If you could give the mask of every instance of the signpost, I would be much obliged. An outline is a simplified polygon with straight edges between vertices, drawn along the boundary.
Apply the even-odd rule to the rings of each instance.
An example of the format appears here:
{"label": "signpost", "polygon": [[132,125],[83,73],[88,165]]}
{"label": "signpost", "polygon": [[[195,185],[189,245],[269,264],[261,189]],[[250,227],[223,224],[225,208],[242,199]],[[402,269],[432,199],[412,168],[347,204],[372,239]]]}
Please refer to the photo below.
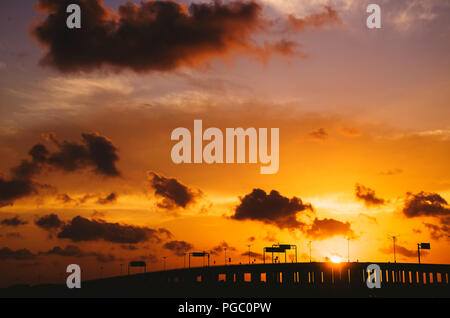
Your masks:
{"label": "signpost", "polygon": [[423,249],[429,249],[427,250],[431,249],[430,243],[417,243],[418,251],[418,261],[419,265],[421,263],[420,258],[420,250]]}
{"label": "signpost", "polygon": [[285,255],[285,264],[286,262],[286,251],[291,249],[295,249],[295,261],[297,264],[297,247],[296,245],[284,244],[273,244],[272,247],[264,247],[263,252],[263,261],[265,264],[265,256],[266,252],[271,253],[272,253],[272,262],[273,264],[273,259],[274,253],[284,253]]}
{"label": "signpost", "polygon": [[202,258],[207,257],[208,259],[208,268],[210,265],[210,254],[206,252],[192,252],[190,253],[189,254],[189,269],[190,267],[190,260],[191,256],[194,257],[204,257]]}
{"label": "signpost", "polygon": [[144,272],[146,272],[146,263],[143,261],[130,261],[128,265],[128,275],[130,275],[130,267],[142,267],[144,268]]}

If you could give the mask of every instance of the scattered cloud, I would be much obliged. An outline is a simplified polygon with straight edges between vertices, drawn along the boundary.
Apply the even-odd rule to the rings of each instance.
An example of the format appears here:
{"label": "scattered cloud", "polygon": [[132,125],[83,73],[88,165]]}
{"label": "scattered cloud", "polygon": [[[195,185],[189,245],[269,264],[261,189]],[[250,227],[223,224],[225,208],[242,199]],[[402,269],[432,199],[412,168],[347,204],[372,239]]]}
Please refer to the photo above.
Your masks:
{"label": "scattered cloud", "polygon": [[6,237],[9,238],[15,238],[17,239],[22,238],[24,237],[20,234],[22,233],[16,232],[8,232],[7,234],[6,232]]}
{"label": "scattered cloud", "polygon": [[183,241],[169,241],[171,242],[167,242],[163,245],[163,249],[164,248],[171,251],[176,255],[178,256],[182,256],[188,251],[193,249],[193,245],[187,242]]}
{"label": "scattered cloud", "polygon": [[121,248],[125,250],[132,251],[138,250],[137,246],[130,244],[128,245],[121,245]]}
{"label": "scattered cloud", "polygon": [[351,228],[351,224],[348,222],[343,222],[330,218],[325,218],[321,220],[317,218],[315,218],[312,224],[308,230],[305,231],[306,235],[316,240],[321,240],[336,236],[343,236],[351,238],[357,237]]}
{"label": "scattered cloud", "polygon": [[94,253],[98,262],[102,263],[106,263],[113,262],[118,260],[115,255],[114,255],[110,253],[106,254],[100,253]]}
{"label": "scattered cloud", "polygon": [[432,239],[437,240],[444,238],[449,238],[450,234],[450,207],[447,201],[442,196],[437,193],[432,193],[422,191],[416,194],[408,192],[407,194],[402,212],[407,218],[424,217],[431,217],[438,220],[441,224],[435,224],[427,222],[423,222],[424,226],[427,228]]}
{"label": "scattered cloud", "polygon": [[38,254],[39,256],[46,255],[55,255],[65,257],[95,257],[99,263],[106,263],[111,262],[116,260],[116,257],[112,254],[105,254],[98,252],[85,252],[81,250],[78,246],[72,245],[68,245],[64,248],[59,247],[61,246],[57,246],[45,252],[39,252]]}
{"label": "scattered cloud", "polygon": [[288,20],[290,24],[296,31],[300,32],[304,31],[308,28],[322,28],[327,25],[332,24],[342,24],[342,22],[338,15],[337,11],[328,6],[324,6],[325,12],[313,14],[302,18],[296,18],[293,14],[288,15]]}
{"label": "scattered cloud", "polygon": [[35,221],[36,226],[37,226],[46,230],[49,231],[57,230],[58,229],[64,225],[64,222],[59,219],[58,215],[52,213],[52,214],[42,216]]}
{"label": "scattered cloud", "polygon": [[102,240],[114,243],[129,243],[129,244],[147,241],[162,242],[161,234],[163,230],[156,230],[146,227],[141,227],[116,223],[111,223],[101,220],[90,220],[80,216],[75,217],[68,223],[63,226],[58,234],[58,238],[64,238],[69,239],[75,242],[86,241],[95,241]]}
{"label": "scattered cloud", "polygon": [[35,255],[27,249],[26,248],[17,250],[12,250],[7,247],[5,247],[0,249],[0,260],[28,260],[35,259],[37,255]]}
{"label": "scattered cloud", "polygon": [[313,131],[308,134],[309,138],[314,141],[323,141],[327,139],[328,139],[329,135],[328,134],[324,128],[320,128],[318,129]]}
{"label": "scattered cloud", "polygon": [[378,224],[378,222],[376,218],[374,217],[364,213],[361,213],[358,215],[368,219],[369,220],[373,223],[376,224]]}
{"label": "scattered cloud", "polygon": [[392,8],[391,12],[388,14],[387,21],[392,21],[393,25],[399,30],[405,32],[416,26],[420,25],[424,22],[429,22],[435,20],[445,8],[449,4],[444,1],[434,0],[427,1],[413,0],[408,1],[404,1],[396,3],[396,8]]}
{"label": "scattered cloud", "polygon": [[369,188],[359,184],[356,184],[355,190],[355,194],[358,199],[362,200],[367,207],[381,205],[385,203],[385,200],[381,198],[376,197],[375,191]]}
{"label": "scattered cloud", "polygon": [[346,136],[351,137],[356,137],[361,136],[362,133],[357,129],[356,128],[348,127],[341,127],[340,130],[341,133]]}
{"label": "scattered cloud", "polygon": [[56,198],[57,200],[62,202],[63,203],[70,203],[75,201],[75,200],[71,198],[68,194],[64,193],[59,193],[61,194],[57,194]]}
{"label": "scattered cloud", "polygon": [[158,257],[156,255],[149,253],[151,254],[144,255],[140,257],[141,260],[146,261],[147,261],[153,264],[158,263]]}
{"label": "scattered cloud", "polygon": [[51,141],[58,148],[58,152],[49,153],[45,146],[38,144],[33,148],[30,154],[33,158],[34,162],[47,164],[49,167],[56,168],[69,172],[72,172],[85,167],[92,167],[97,174],[112,177],[120,176],[120,173],[116,167],[116,163],[119,159],[117,153],[117,149],[108,138],[97,133],[82,133],[82,143],[64,141],[60,142],[54,134],[47,134],[46,138]]}
{"label": "scattered cloud", "polygon": [[225,241],[216,246],[211,249],[211,254],[216,256],[224,252],[225,249],[230,252],[233,252],[237,250],[235,247],[231,246],[227,243]]}
{"label": "scattered cloud", "polygon": [[107,196],[103,198],[99,198],[96,202],[103,205],[113,203],[117,201],[118,196],[114,191]]}
{"label": "scattered cloud", "polygon": [[[249,251],[247,251],[241,254],[242,257],[246,257],[248,258],[250,253],[250,257],[252,263],[254,259],[261,260],[263,260],[263,255],[261,253]],[[266,255],[266,259],[270,257],[269,255]]]}
{"label": "scattered cloud", "polygon": [[266,25],[261,16],[262,7],[258,3],[251,1],[243,2],[237,1],[184,4],[171,1],[144,1],[140,5],[130,2],[120,5],[117,13],[103,5],[103,1],[78,0],[83,12],[83,27],[91,31],[79,33],[59,26],[64,25],[67,18],[66,8],[71,0],[39,0],[37,7],[38,11],[49,14],[47,19],[33,28],[32,34],[47,50],[41,61],[41,65],[49,65],[63,72],[87,72],[107,66],[117,69],[130,69],[137,72],[173,70],[181,66],[195,66],[206,62],[216,57],[222,57],[237,53],[242,53],[266,57],[274,52],[279,53],[276,47],[258,46],[251,36],[260,31]]}
{"label": "scattered cloud", "polygon": [[37,189],[44,186],[37,183],[32,179],[41,173],[44,168],[52,169],[56,169],[67,172],[72,172],[83,168],[92,167],[94,172],[100,175],[112,177],[121,176],[115,165],[119,158],[117,154],[117,149],[109,139],[96,133],[82,133],[82,143],[70,142],[65,141],[61,142],[57,140],[55,134],[48,134],[44,136],[57,147],[58,151],[50,153],[44,145],[39,143],[34,145],[28,153],[32,160],[22,160],[20,164],[11,169],[11,179],[6,179],[0,176],[0,207],[10,205],[16,200],[38,192]]}
{"label": "scattered cloud", "polygon": [[264,239],[264,240],[269,242],[273,242],[277,241],[276,235],[274,233],[270,232],[269,231],[263,239]]}
{"label": "scattered cloud", "polygon": [[163,201],[157,204],[159,207],[171,210],[179,207],[184,208],[191,204],[195,203],[197,199],[201,196],[201,192],[193,190],[184,185],[174,178],[167,178],[163,176],[157,174],[153,172],[149,173],[150,184],[153,189],[156,196],[163,198]]}
{"label": "scattered cloud", "polygon": [[0,221],[0,225],[13,227],[17,227],[21,225],[25,225],[29,223],[28,222],[20,219],[18,216],[14,216],[16,217],[8,218],[4,219]]}
{"label": "scattered cloud", "polygon": [[447,202],[443,197],[436,193],[428,193],[423,191],[415,194],[408,192],[406,195],[405,204],[403,210],[404,215],[409,218],[421,216],[426,216],[439,217],[443,216],[450,215],[450,208]]}
{"label": "scattered cloud", "polygon": [[314,210],[311,204],[307,203],[303,203],[301,199],[294,197],[290,199],[281,195],[278,191],[272,190],[268,195],[264,190],[258,189],[254,189],[251,193],[246,195],[242,198],[240,198],[240,204],[235,209],[235,214],[230,218],[237,220],[253,220],[262,222],[268,224],[274,225],[282,229],[284,228],[293,229],[301,229],[304,225],[304,223],[297,220],[297,213],[302,212],[312,211]]}
{"label": "scattered cloud", "polygon": [[450,236],[450,217],[446,217],[446,218],[441,219],[441,224],[439,225],[428,223],[423,223],[424,225],[429,231],[431,238],[435,240],[439,240],[444,238],[448,240]]}
{"label": "scattered cloud", "polygon": [[403,170],[398,168],[394,168],[396,169],[390,169],[383,171],[380,172],[380,175],[389,176],[397,175],[403,173]]}
{"label": "scattered cloud", "polygon": [[62,247],[57,246],[45,252],[39,252],[39,255],[55,255],[69,257],[80,257],[85,256],[85,252],[84,254],[79,247],[74,245],[68,245],[64,248],[60,248]]}
{"label": "scattered cloud", "polygon": [[[417,250],[415,249],[409,249],[405,247],[398,244],[397,243],[395,247],[396,251],[396,254],[403,256],[407,258],[417,258]],[[385,254],[392,254],[393,256],[393,247],[389,247],[387,248],[380,248],[380,251]],[[426,251],[421,251],[421,255],[425,255],[429,253]]]}

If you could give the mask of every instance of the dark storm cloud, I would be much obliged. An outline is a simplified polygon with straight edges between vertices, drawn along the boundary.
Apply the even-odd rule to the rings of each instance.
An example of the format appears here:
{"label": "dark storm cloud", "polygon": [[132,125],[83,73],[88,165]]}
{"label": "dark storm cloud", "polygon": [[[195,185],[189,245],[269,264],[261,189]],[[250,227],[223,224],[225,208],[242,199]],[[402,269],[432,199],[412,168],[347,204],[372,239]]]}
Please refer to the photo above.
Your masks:
{"label": "dark storm cloud", "polygon": [[235,214],[230,218],[237,220],[252,220],[259,221],[277,226],[280,228],[285,228],[294,229],[303,227],[304,223],[297,221],[296,217],[298,212],[305,211],[313,211],[312,205],[308,203],[303,203],[301,199],[294,197],[290,199],[281,195],[277,191],[273,190],[268,195],[264,190],[258,189],[254,189],[251,193],[240,199],[240,203],[235,209]]}
{"label": "dark storm cloud", "polygon": [[211,254],[216,256],[223,252],[225,252],[224,251],[226,247],[227,251],[235,251],[237,250],[235,247],[231,246],[227,243],[225,242],[223,242],[218,245],[212,248],[211,250]]}
{"label": "dark storm cloud", "polygon": [[49,231],[55,230],[61,227],[64,223],[64,222],[59,219],[58,215],[54,214],[50,214],[41,217],[34,222],[37,226]]}
{"label": "dark storm cloud", "polygon": [[441,217],[445,216],[450,215],[450,208],[447,202],[443,197],[436,193],[428,193],[423,191],[416,194],[411,193],[407,193],[405,203],[403,210],[404,215],[409,218],[414,217],[424,216]]}
{"label": "dark storm cloud", "polygon": [[140,227],[116,223],[111,223],[101,220],[90,220],[81,216],[77,216],[70,221],[69,223],[64,225],[58,235],[59,238],[66,238],[75,242],[84,241],[93,241],[102,240],[115,243],[131,244],[145,241],[149,241],[161,242],[160,231],[144,227]]}
{"label": "dark storm cloud", "polygon": [[97,203],[105,205],[103,204],[106,204],[113,203],[117,201],[118,196],[114,191],[104,198],[102,198],[100,197],[97,201]]}
{"label": "dark storm cloud", "polygon": [[159,175],[153,172],[149,172],[150,183],[151,187],[155,190],[155,195],[163,198],[163,202],[158,204],[159,207],[167,209],[174,209],[178,207],[186,208],[190,204],[194,203],[201,193],[195,191],[180,183],[177,179],[173,178],[168,178]]}
{"label": "dark storm cloud", "polygon": [[311,226],[306,232],[307,235],[312,238],[318,240],[326,239],[335,236],[345,236],[350,238],[354,238],[355,234],[351,228],[351,224],[348,222],[343,222],[333,219],[329,218],[325,218],[321,220],[317,218],[315,218]]}
{"label": "dark storm cloud", "polygon": [[27,249],[12,250],[7,247],[5,247],[0,249],[0,260],[27,260],[34,259],[37,257]]}
{"label": "dark storm cloud", "polygon": [[[282,51],[278,52],[276,46],[258,47],[250,37],[264,26],[261,16],[262,6],[252,1],[243,2],[237,1],[183,4],[172,1],[143,1],[138,5],[129,1],[119,7],[117,13],[105,7],[102,1],[96,0],[40,0],[37,6],[38,10],[48,14],[46,20],[34,27],[32,31],[33,36],[46,48],[46,53],[41,61],[41,65],[49,65],[63,72],[91,71],[106,66],[111,66],[116,69],[131,69],[137,72],[171,70],[184,65],[192,66],[218,56],[223,56],[233,53],[247,53],[266,56],[274,52],[286,54]],[[67,15],[66,8],[71,3],[79,4],[82,12],[82,29],[67,29],[66,24]]]}
{"label": "dark storm cloud", "polygon": [[20,219],[18,216],[14,216],[16,217],[8,218],[4,219],[0,221],[0,225],[6,226],[17,227],[21,225],[26,225],[28,222],[25,221]]}
{"label": "dark storm cloud", "polygon": [[355,196],[359,199],[363,201],[366,206],[374,206],[381,205],[385,203],[385,200],[381,198],[377,198],[374,190],[359,184],[356,184],[355,189]]}
{"label": "dark storm cloud", "polygon": [[35,144],[28,153],[31,159],[26,160],[22,160],[18,166],[12,168],[10,172],[11,175],[10,180],[0,176],[0,207],[8,205],[12,205],[15,200],[37,193],[38,188],[43,186],[33,181],[33,178],[40,174],[43,169],[55,169],[67,172],[72,172],[83,168],[92,167],[95,173],[105,176],[115,177],[121,175],[115,165],[119,158],[117,154],[117,149],[109,139],[96,133],[82,133],[82,143],[70,142],[65,141],[59,142],[52,134],[50,139],[58,149],[58,151],[51,153],[43,144]]}
{"label": "dark storm cloud", "polygon": [[297,18],[292,15],[288,15],[288,20],[291,25],[295,30],[300,32],[303,31],[307,28],[321,28],[329,24],[342,24],[342,22],[338,15],[337,11],[328,6],[324,6],[325,12],[313,14],[304,18]]}
{"label": "dark storm cloud", "polygon": [[193,245],[187,242],[183,241],[171,241],[164,244],[163,247],[164,248],[173,252],[178,256],[183,256],[184,254],[185,253],[193,248]]}

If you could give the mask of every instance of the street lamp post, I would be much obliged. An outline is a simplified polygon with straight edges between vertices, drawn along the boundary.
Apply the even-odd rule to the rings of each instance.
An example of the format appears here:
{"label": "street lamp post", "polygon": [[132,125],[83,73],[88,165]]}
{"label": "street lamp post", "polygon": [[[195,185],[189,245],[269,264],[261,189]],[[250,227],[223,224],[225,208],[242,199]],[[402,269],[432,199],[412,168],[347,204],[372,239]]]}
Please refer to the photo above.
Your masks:
{"label": "street lamp post", "polygon": [[396,247],[395,249],[396,245],[395,247],[396,240],[396,236],[392,236],[393,240],[393,244],[394,258],[394,263],[396,263]]}
{"label": "street lamp post", "polygon": [[350,238],[346,239],[348,240],[348,264],[350,261]]}
{"label": "street lamp post", "polygon": [[225,246],[224,250],[225,254],[225,267],[227,264],[227,260],[226,253],[227,249]]}

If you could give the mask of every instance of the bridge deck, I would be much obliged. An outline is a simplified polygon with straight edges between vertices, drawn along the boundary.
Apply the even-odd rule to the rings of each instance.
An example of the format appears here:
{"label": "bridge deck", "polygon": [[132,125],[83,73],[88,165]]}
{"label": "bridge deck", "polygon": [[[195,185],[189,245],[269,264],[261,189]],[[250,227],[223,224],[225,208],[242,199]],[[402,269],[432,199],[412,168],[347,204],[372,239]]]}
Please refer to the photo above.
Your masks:
{"label": "bridge deck", "polygon": [[379,275],[375,274],[375,280],[380,282],[381,288],[368,288],[366,283],[368,275],[367,267],[372,263],[281,263],[276,264],[259,264],[201,267],[152,272],[82,282],[82,288],[69,290],[65,285],[53,285],[30,287],[24,290],[12,290],[0,291],[3,296],[24,295],[31,297],[194,297],[450,297],[450,265],[395,263],[376,263],[380,268]]}

